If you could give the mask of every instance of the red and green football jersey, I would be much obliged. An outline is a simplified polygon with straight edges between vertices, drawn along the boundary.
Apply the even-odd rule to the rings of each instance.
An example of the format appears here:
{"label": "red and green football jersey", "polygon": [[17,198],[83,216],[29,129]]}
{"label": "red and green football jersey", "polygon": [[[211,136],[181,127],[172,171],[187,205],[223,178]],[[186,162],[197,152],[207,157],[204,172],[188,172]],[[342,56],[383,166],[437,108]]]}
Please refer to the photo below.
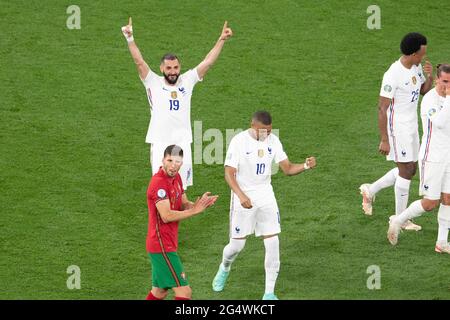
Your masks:
{"label": "red and green football jersey", "polygon": [[151,180],[147,192],[147,199],[149,214],[148,233],[146,243],[147,252],[152,253],[156,253],[173,252],[177,251],[178,243],[178,221],[174,222],[164,223],[156,208],[156,203],[163,200],[169,199],[171,209],[174,210],[180,211],[182,207],[182,195],[184,192],[180,175],[178,174],[173,178],[168,176],[161,167],[157,174],[154,175]]}

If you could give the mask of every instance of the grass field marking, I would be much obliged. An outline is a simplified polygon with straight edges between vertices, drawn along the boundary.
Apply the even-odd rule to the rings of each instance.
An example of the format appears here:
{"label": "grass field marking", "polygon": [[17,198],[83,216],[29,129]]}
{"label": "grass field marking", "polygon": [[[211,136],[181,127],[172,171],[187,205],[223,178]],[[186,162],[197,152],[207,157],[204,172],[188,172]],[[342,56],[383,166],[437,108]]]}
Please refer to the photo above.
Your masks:
{"label": "grass field marking", "polygon": [[71,6],[67,7],[66,13],[70,15],[66,20],[66,24],[67,28],[71,30],[76,29],[81,29],[81,11],[79,6],[75,5],[69,5]]}
{"label": "grass field marking", "polygon": [[377,265],[371,265],[367,267],[366,272],[367,274],[371,274],[368,278],[366,284],[368,289],[371,290],[377,290],[381,289],[381,270],[379,266]]}
{"label": "grass field marking", "polygon": [[367,28],[370,30],[377,29],[381,29],[381,10],[379,6],[377,5],[370,5],[367,9],[366,13],[371,15],[367,18]]}
{"label": "grass field marking", "polygon": [[75,265],[71,265],[67,267],[66,273],[70,275],[67,280],[66,283],[68,289],[71,290],[77,289],[81,289],[81,270],[79,266]]}

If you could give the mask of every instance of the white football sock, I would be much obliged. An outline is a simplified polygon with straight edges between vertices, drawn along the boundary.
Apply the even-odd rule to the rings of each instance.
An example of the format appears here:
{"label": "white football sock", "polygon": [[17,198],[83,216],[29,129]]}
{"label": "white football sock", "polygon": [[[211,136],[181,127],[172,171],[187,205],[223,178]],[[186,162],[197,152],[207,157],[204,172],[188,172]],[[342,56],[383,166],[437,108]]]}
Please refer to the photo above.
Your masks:
{"label": "white football sock", "polygon": [[398,176],[395,182],[395,186],[394,190],[395,192],[395,214],[398,215],[404,211],[407,207],[408,200],[409,196],[409,191],[411,180],[409,180],[405,179],[400,176]]}
{"label": "white football sock", "polygon": [[395,184],[399,171],[397,167],[389,171],[382,177],[370,185],[369,190],[369,191],[371,195],[375,195],[377,193],[382,189],[389,187]]}
{"label": "white football sock", "polygon": [[279,251],[279,240],[278,236],[274,236],[269,238],[264,239],[265,251],[265,270],[266,274],[265,279],[265,293],[274,293],[275,284],[278,276],[280,266]]}
{"label": "white football sock", "polygon": [[407,221],[416,217],[418,217],[422,215],[425,211],[421,203],[421,200],[417,200],[412,203],[409,207],[400,214],[396,216],[393,220],[401,225],[402,225]]}
{"label": "white football sock", "polygon": [[441,204],[438,213],[438,224],[439,222],[438,237],[437,242],[448,243],[448,239],[450,224],[450,206],[445,205]]}
{"label": "white football sock", "polygon": [[244,248],[246,241],[246,239],[230,239],[230,243],[226,245],[223,251],[223,257],[221,267],[224,271],[229,272],[230,270],[231,265],[238,255],[240,251]]}

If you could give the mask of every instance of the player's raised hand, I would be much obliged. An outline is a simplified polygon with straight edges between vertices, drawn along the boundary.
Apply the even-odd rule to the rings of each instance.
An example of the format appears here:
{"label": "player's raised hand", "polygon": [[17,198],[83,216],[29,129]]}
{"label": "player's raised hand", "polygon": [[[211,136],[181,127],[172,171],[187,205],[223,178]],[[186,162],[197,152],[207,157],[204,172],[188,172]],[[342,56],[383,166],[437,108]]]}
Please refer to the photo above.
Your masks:
{"label": "player's raised hand", "polygon": [[218,197],[217,195],[213,196],[212,197],[210,192],[206,192],[206,193],[201,196],[203,197],[197,198],[197,199],[193,205],[193,209],[194,209],[196,213],[200,213],[204,211],[207,208],[213,205],[217,199]]}
{"label": "player's raised hand", "polygon": [[128,42],[130,42],[134,41],[133,32],[132,23],[132,19],[133,18],[129,17],[128,25],[122,27],[121,29],[123,34]]}
{"label": "player's raised hand", "polygon": [[423,69],[424,73],[427,75],[427,79],[428,78],[432,77],[433,73],[433,67],[429,60],[426,60],[425,64],[424,64]]}
{"label": "player's raised hand", "polygon": [[228,27],[228,23],[229,22],[225,21],[220,38],[222,40],[228,40],[233,34],[232,29]]}
{"label": "player's raised hand", "polygon": [[243,207],[247,209],[251,209],[252,208],[252,204],[250,198],[248,198],[245,194],[239,197],[240,201],[240,202],[242,206]]}
{"label": "player's raised hand", "polygon": [[305,162],[308,167],[312,169],[312,168],[316,167],[316,161],[315,157],[309,157],[307,158],[306,158]]}
{"label": "player's raised hand", "polygon": [[206,192],[202,195],[202,199],[203,198],[207,200],[207,208],[213,205],[216,201],[218,197],[218,195],[211,196],[211,192]]}
{"label": "player's raised hand", "polygon": [[390,151],[390,146],[388,141],[381,140],[380,144],[379,145],[379,152],[384,155],[388,155]]}

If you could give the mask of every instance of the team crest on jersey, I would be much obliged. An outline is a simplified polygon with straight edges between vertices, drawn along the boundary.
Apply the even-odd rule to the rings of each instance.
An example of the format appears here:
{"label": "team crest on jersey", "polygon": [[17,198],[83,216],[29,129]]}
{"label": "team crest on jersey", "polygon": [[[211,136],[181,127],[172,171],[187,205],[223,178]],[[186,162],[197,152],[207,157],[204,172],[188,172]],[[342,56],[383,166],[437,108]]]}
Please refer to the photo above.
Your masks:
{"label": "team crest on jersey", "polygon": [[263,157],[264,155],[264,150],[263,149],[259,149],[258,151],[258,155],[259,157]]}
{"label": "team crest on jersey", "polygon": [[163,189],[159,189],[157,192],[158,197],[161,199],[165,198],[166,196],[166,191]]}
{"label": "team crest on jersey", "polygon": [[172,91],[171,94],[172,99],[177,99],[177,92],[176,91]]}
{"label": "team crest on jersey", "polygon": [[415,85],[417,82],[417,80],[415,76],[413,76],[412,79],[413,84]]}
{"label": "team crest on jersey", "polygon": [[429,189],[429,186],[428,185],[424,185],[424,189],[427,190]]}
{"label": "team crest on jersey", "polygon": [[406,151],[402,150],[401,153],[404,158],[406,155]]}
{"label": "team crest on jersey", "polygon": [[384,91],[387,92],[391,92],[392,91],[392,87],[391,86],[387,84],[387,85],[384,86]]}
{"label": "team crest on jersey", "polygon": [[268,147],[268,152],[270,156],[272,153],[272,148],[270,147]]}

